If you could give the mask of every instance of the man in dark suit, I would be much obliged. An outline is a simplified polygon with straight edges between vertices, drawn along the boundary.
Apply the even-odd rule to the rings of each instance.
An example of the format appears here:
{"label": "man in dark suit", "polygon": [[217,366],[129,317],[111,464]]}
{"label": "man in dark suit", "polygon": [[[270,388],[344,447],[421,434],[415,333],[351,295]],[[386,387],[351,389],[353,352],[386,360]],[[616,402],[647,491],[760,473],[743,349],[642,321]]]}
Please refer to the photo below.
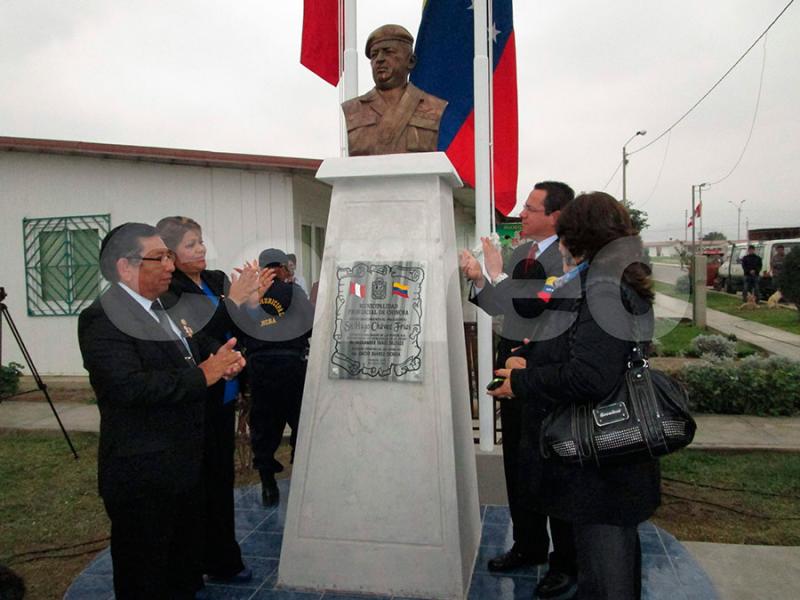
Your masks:
{"label": "man in dark suit", "polygon": [[206,389],[222,378],[236,375],[244,365],[244,359],[233,349],[235,338],[217,349],[198,346],[191,337],[191,324],[172,321],[157,298],[168,289],[174,269],[174,256],[152,226],[129,222],[110,231],[101,245],[100,268],[111,286],[80,315],[78,329],[80,347],[101,414],[98,460],[99,491],[111,522],[111,546],[115,594],[117,599],[191,599],[202,586],[202,513],[203,499],[201,476]]}
{"label": "man in dark suit", "polygon": [[[543,290],[547,277],[563,275],[563,267],[555,227],[561,209],[574,198],[574,191],[564,183],[548,181],[537,183],[529,195],[520,216],[522,222],[521,237],[529,240],[516,248],[504,265],[499,250],[486,238],[482,239],[486,276],[476,258],[466,250],[461,255],[462,271],[473,284],[471,301],[492,316],[502,315],[503,322],[494,368],[504,368],[514,349],[522,345],[525,339],[538,340],[557,336],[568,326],[566,320],[558,318],[553,306],[537,295]],[[523,435],[523,428],[533,422],[520,402],[501,402],[502,443],[506,486],[513,527],[514,545],[509,551],[488,561],[489,571],[506,572],[523,566],[548,562],[550,538],[547,528],[547,516],[536,510],[536,501],[524,479],[531,463],[537,463],[538,447],[528,442],[522,447],[520,441],[531,437]],[[559,598],[575,587],[575,551],[571,528],[567,522],[550,519],[554,551],[549,557],[550,570],[537,587],[537,596],[541,598]]]}

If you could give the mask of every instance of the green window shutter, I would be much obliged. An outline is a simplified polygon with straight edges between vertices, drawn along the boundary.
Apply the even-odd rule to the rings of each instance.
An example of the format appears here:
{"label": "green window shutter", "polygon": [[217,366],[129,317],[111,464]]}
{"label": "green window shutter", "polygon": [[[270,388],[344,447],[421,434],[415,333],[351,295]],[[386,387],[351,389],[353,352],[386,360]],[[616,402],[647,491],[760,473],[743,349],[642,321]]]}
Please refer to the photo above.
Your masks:
{"label": "green window shutter", "polygon": [[23,219],[23,228],[25,251],[26,288],[28,305],[28,314],[32,316],[55,316],[76,315],[93,301],[107,284],[101,277],[99,266],[99,256],[100,240],[110,231],[110,215],[83,216]]}
{"label": "green window shutter", "polygon": [[92,300],[98,295],[100,286],[99,253],[100,237],[97,229],[84,229],[70,232],[71,250],[73,275],[72,288],[74,299],[79,301]]}
{"label": "green window shutter", "polygon": [[46,231],[39,234],[39,263],[41,274],[41,295],[43,300],[47,302],[69,302],[69,281],[67,243],[67,231]]}

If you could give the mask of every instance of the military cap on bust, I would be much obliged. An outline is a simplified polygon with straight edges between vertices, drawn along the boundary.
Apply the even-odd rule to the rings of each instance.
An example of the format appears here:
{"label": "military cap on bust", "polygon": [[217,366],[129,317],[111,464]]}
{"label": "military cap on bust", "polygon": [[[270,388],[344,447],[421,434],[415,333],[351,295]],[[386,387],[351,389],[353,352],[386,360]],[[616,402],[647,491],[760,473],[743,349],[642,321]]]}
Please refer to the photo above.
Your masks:
{"label": "military cap on bust", "polygon": [[371,46],[375,43],[381,41],[397,41],[406,43],[413,47],[414,38],[410,32],[400,25],[388,24],[380,27],[373,31],[369,36],[366,43],[365,52],[367,58],[371,58],[370,53]]}

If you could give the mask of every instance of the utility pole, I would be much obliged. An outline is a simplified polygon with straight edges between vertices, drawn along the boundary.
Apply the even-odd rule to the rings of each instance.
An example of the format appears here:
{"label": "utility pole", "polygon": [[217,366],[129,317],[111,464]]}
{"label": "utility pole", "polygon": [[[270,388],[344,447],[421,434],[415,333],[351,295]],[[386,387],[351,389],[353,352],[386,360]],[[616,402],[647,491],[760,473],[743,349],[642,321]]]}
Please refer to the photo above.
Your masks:
{"label": "utility pole", "polygon": [[701,253],[697,254],[696,243],[696,237],[695,230],[697,226],[696,212],[695,189],[698,189],[698,194],[701,198],[701,193],[702,187],[708,185],[705,183],[698,185],[692,185],[692,217],[693,221],[692,232],[692,258],[691,262],[692,268],[691,276],[692,286],[692,308],[693,322],[696,327],[706,328],[706,256]]}
{"label": "utility pole", "polygon": [[684,224],[684,244],[686,245],[688,242],[688,218],[687,209],[683,212],[685,213]]}
{"label": "utility pole", "polygon": [[626,171],[626,169],[628,162],[626,147],[634,138],[641,135],[642,136],[646,135],[647,131],[645,130],[639,130],[624,143],[622,150],[622,187],[623,185],[622,194],[622,199],[623,203],[627,203]]}

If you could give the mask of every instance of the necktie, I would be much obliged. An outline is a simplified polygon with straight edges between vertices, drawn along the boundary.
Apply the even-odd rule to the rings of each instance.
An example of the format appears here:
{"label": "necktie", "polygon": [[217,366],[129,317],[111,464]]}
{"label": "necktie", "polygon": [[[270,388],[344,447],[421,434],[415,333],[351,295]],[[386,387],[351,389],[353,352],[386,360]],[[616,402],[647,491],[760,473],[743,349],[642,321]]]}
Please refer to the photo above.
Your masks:
{"label": "necktie", "polygon": [[196,364],[187,341],[182,337],[175,333],[173,329],[170,321],[163,306],[158,299],[151,304],[151,309],[155,314],[161,327],[165,332],[170,340],[174,341],[183,355],[185,359],[193,365]]}
{"label": "necktie", "polygon": [[525,274],[532,270],[537,257],[538,251],[538,242],[533,242],[529,250],[528,254],[526,258],[525,269]]}

